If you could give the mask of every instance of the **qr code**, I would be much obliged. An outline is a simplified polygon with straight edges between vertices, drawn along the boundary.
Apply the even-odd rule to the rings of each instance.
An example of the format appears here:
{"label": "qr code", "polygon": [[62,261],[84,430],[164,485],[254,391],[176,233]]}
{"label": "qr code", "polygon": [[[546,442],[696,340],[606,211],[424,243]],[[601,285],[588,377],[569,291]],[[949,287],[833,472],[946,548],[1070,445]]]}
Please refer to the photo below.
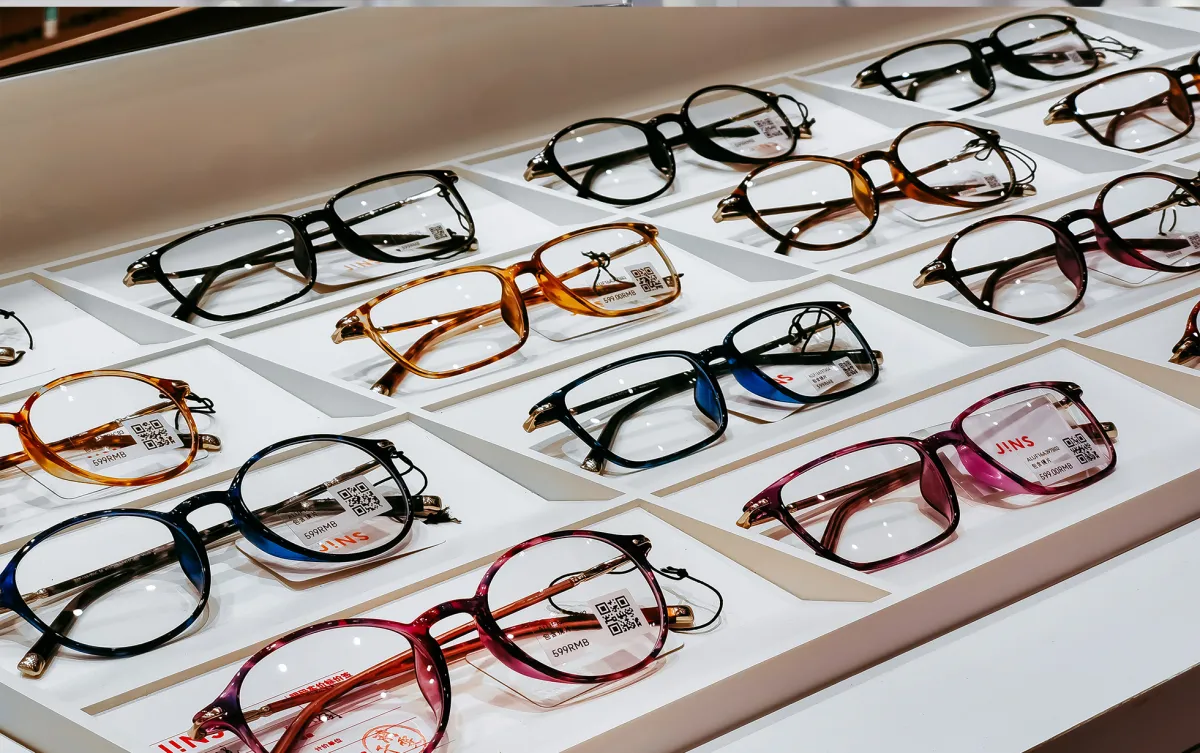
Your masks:
{"label": "qr code", "polygon": [[854,363],[848,358],[843,358],[835,361],[834,364],[840,368],[844,375],[848,378],[853,378],[859,373]]}
{"label": "qr code", "polygon": [[608,630],[612,636],[618,636],[641,628],[642,624],[634,608],[625,595],[618,595],[613,598],[594,603],[595,611],[601,622]]}
{"label": "qr code", "polygon": [[1077,433],[1063,437],[1063,442],[1067,448],[1071,451],[1077,461],[1082,465],[1087,465],[1097,461],[1101,458],[1096,451],[1092,442],[1082,433],[1075,432]]}
{"label": "qr code", "polygon": [[754,125],[765,138],[779,138],[785,135],[779,124],[771,117],[765,117],[753,121]]}
{"label": "qr code", "polygon": [[629,267],[627,270],[642,291],[649,293],[666,290],[665,284],[651,265],[646,265],[638,267]]}
{"label": "qr code", "polygon": [[176,442],[169,429],[160,419],[153,418],[132,423],[129,426],[138,442],[147,450],[154,450],[173,446]]}
{"label": "qr code", "polygon": [[426,226],[433,241],[442,241],[447,240],[451,237],[446,229],[441,223]]}
{"label": "qr code", "polygon": [[345,507],[346,507],[358,517],[363,517],[378,511],[382,505],[382,501],[366,482],[358,481],[352,484],[347,484],[337,489],[336,493]]}

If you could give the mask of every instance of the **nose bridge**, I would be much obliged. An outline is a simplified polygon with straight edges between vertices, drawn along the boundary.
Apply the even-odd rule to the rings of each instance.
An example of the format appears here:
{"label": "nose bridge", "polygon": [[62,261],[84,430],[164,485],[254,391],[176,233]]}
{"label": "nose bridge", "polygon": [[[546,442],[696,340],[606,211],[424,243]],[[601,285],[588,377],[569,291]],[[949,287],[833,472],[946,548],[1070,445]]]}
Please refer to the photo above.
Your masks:
{"label": "nose bridge", "polygon": [[476,598],[452,600],[437,605],[425,611],[413,622],[413,626],[418,626],[427,631],[435,624],[447,618],[460,614],[466,614],[474,617],[477,606]]}
{"label": "nose bridge", "polygon": [[188,498],[177,506],[172,512],[183,519],[201,508],[213,505],[223,505],[232,512],[233,506],[232,499],[228,491],[222,490],[214,490],[201,493]]}
{"label": "nose bridge", "polygon": [[329,225],[326,214],[326,210],[322,207],[299,215],[294,218],[296,223],[302,228],[307,229],[311,224],[322,223]]}
{"label": "nose bridge", "polygon": [[1070,226],[1076,222],[1085,221],[1090,223],[1094,226],[1096,224],[1097,214],[1094,209],[1088,208],[1084,208],[1069,212],[1061,217],[1057,222],[1061,227],[1070,231]]}
{"label": "nose bridge", "polygon": [[652,128],[659,129],[663,124],[672,123],[682,126],[683,119],[681,114],[672,112],[658,114],[646,122]]}
{"label": "nose bridge", "polygon": [[851,164],[856,170],[860,170],[866,163],[874,161],[882,161],[890,163],[890,156],[888,152],[881,150],[873,150],[863,153],[854,158]]}

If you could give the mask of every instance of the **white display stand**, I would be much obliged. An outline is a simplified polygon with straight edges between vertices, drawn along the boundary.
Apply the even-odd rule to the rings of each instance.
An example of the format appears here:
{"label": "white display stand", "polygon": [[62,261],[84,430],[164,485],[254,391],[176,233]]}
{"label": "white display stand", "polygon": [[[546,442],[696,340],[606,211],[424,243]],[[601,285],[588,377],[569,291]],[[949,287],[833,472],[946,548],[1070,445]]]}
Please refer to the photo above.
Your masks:
{"label": "white display stand", "polygon": [[[1196,662],[1174,632],[1158,637],[1150,617],[1180,600],[1158,584],[1186,565],[1196,527],[1147,542],[1198,517],[1200,386],[1195,368],[1165,363],[1200,292],[1197,275],[1162,276],[1131,285],[1092,273],[1083,306],[1052,323],[1035,327],[976,310],[943,285],[914,290],[910,282],[958,230],[984,216],[1018,212],[1053,218],[1092,203],[1101,185],[1137,169],[1195,176],[1195,145],[1141,157],[1044,129],[1028,116],[1083,81],[1047,86],[1002,75],[995,98],[965,114],[850,88],[854,72],[891,49],[869,50],[803,70],[779,70],[748,84],[797,97],[818,121],[800,153],[847,157],[887,147],[901,129],[931,119],[988,127],[1038,162],[1037,194],[990,210],[919,224],[885,211],[872,237],[840,251],[780,253],[748,223],[712,223],[712,210],[745,173],[678,150],[674,189],[649,204],[622,209],[579,198],[552,181],[525,182],[520,174],[550,133],[436,164],[453,172],[477,227],[479,250],[439,264],[410,268],[236,322],[178,321],[162,288],[120,284],[127,264],[190,227],[0,276],[0,307],[17,309],[39,339],[20,371],[0,372],[0,409],[13,412],[33,389],[57,376],[87,369],[122,368],[185,381],[217,407],[201,426],[224,445],[166,484],[62,498],[22,473],[0,477],[0,568],[32,535],[76,514],[110,508],[169,510],[199,492],[224,489],[247,458],[279,438],[326,432],[389,439],[429,475],[429,486],[462,522],[442,525],[402,555],[300,581],[279,576],[231,542],[210,548],[213,584],[208,610],[185,635],[151,653],[115,661],[62,652],[41,680],[21,678],[14,667],[36,636],[29,626],[0,621],[0,731],[37,751],[166,752],[248,656],[283,634],[316,622],[358,615],[408,621],[444,600],[471,596],[484,569],[511,546],[547,531],[586,528],[649,536],[655,565],[682,567],[722,591],[726,612],[713,630],[674,637],[679,646],[641,677],[549,708],[532,705],[467,662],[451,667],[454,704],[447,750],[470,753],[638,750],[653,753],[687,750],[794,700],[799,703],[704,749],[708,753],[806,746],[838,753],[894,747],[902,719],[918,716],[927,727],[954,716],[951,750],[1015,751],[1046,739]],[[1117,468],[1109,477],[1074,494],[1032,502],[960,487],[961,522],[953,540],[924,556],[876,573],[860,573],[816,556],[798,539],[766,526],[746,531],[735,526],[744,504],[786,472],[831,451],[878,437],[903,436],[949,421],[974,402],[1005,387],[1047,379],[1075,382],[1098,419],[1118,425]],[[531,407],[573,379],[619,358],[659,350],[702,351],[756,312],[804,301],[840,301],[882,362],[878,383],[857,395],[764,421],[732,411],[722,440],[680,461],[643,471],[586,472],[562,426],[522,431]],[[591,224],[650,221],[681,277],[682,296],[656,314],[556,343],[533,332],[522,350],[485,368],[446,380],[406,379],[392,398],[370,390],[392,361],[370,341],[331,342],[335,322],[370,298],[436,268],[517,264],[548,240]],[[1181,59],[1200,45],[1200,24],[1159,23],[1151,16],[1078,10],[1082,30],[1142,46],[1143,55],[1094,73]],[[1113,668],[1144,658],[1154,669],[1102,687],[1055,670],[1054,646],[1065,642],[1072,662],[1098,655],[1101,638],[1071,641],[1057,627],[1095,622],[1104,607],[1119,612],[1130,637]],[[1022,695],[1000,677],[962,671],[1021,651],[1036,688]],[[970,709],[999,702],[1012,722],[990,747],[976,744]],[[332,190],[257,210],[294,213],[323,204]],[[979,36],[1000,24],[994,20],[960,29],[929,29],[928,37]],[[1080,697],[1034,725],[1021,721],[1073,692]],[[1048,586],[1048,592],[943,637],[954,629]],[[677,99],[627,115],[638,120],[679,109]],[[190,518],[199,527],[227,519],[215,506]],[[1069,577],[1141,544],[1142,549],[1078,578]],[[18,448],[17,434],[0,430],[0,455]],[[914,706],[917,698],[943,698],[941,706]],[[914,655],[887,659],[924,642]]]}

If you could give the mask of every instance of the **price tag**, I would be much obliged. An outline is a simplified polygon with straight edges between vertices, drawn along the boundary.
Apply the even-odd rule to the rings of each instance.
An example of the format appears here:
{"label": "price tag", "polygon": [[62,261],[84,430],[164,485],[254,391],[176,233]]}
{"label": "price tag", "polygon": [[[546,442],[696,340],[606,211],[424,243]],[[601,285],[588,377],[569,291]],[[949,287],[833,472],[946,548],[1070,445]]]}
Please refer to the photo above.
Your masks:
{"label": "price tag", "polygon": [[[1042,399],[972,417],[970,430],[977,443],[995,459],[1030,480],[1043,484],[1051,484],[1066,481],[1092,468],[1104,465],[1108,461],[1083,430],[1069,426],[1050,398]],[[991,423],[991,427],[981,426],[984,422]]]}
{"label": "price tag", "polygon": [[[306,546],[316,545],[320,542],[350,535],[360,522],[383,514],[390,509],[390,503],[378,494],[366,476],[357,476],[327,489],[328,498],[338,503],[344,512],[334,515],[315,511],[297,513],[288,517],[287,524],[300,543]],[[322,494],[321,499],[327,498]]]}
{"label": "price tag", "polygon": [[1003,189],[1004,183],[1000,178],[993,174],[987,174],[979,172],[974,172],[969,174],[963,184],[969,187],[959,191],[957,196],[964,197],[968,197],[995,192]]}
{"label": "price tag", "polygon": [[834,387],[850,380],[860,372],[848,356],[835,360],[832,365],[823,367],[808,374],[808,379],[814,388],[819,392],[825,392]]}
{"label": "price tag", "polygon": [[149,454],[183,447],[183,442],[175,431],[161,416],[151,415],[126,419],[120,422],[121,428],[100,436],[99,441],[103,442],[106,437],[132,437],[133,443],[116,447],[107,447],[85,455],[80,464],[93,472],[102,473],[104,468],[125,463]]}

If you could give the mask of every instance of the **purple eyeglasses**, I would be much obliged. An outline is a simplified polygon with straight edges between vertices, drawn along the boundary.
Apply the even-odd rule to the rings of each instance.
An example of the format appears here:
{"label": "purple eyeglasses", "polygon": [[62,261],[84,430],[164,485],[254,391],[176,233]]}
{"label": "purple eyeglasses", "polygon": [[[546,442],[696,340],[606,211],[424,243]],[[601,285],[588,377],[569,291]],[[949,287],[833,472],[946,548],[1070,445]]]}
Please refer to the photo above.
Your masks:
{"label": "purple eyeglasses", "polygon": [[[433,751],[446,733],[451,703],[449,664],[483,648],[508,670],[528,678],[559,683],[596,684],[627,678],[649,665],[661,653],[669,632],[704,628],[720,614],[697,626],[689,606],[667,606],[654,572],[675,580],[689,578],[716,590],[677,568],[655,569],[646,558],[652,544],[644,535],[626,536],[578,530],[548,534],[527,541],[508,551],[489,568],[472,598],[439,603],[409,624],[379,619],[345,619],[316,624],[293,633],[265,647],[246,662],[218,698],[193,717],[192,739],[219,739],[231,732],[254,753],[323,750],[325,742],[360,740],[366,750]],[[437,636],[430,636],[433,625],[458,614],[473,618]]]}
{"label": "purple eyeglasses", "polygon": [[960,414],[947,428],[920,439],[896,437],[878,439],[844,448],[812,461],[778,480],[745,505],[738,525],[745,528],[777,520],[820,555],[856,570],[869,571],[896,565],[927,552],[952,537],[960,518],[958,501],[940,449],[954,448],[963,472],[988,487],[1015,494],[1060,495],[1093,484],[1113,471],[1117,459],[1112,442],[1118,433],[1114,424],[1098,421],[1082,401],[1082,388],[1066,382],[1036,382],[1007,389],[981,400]]}

